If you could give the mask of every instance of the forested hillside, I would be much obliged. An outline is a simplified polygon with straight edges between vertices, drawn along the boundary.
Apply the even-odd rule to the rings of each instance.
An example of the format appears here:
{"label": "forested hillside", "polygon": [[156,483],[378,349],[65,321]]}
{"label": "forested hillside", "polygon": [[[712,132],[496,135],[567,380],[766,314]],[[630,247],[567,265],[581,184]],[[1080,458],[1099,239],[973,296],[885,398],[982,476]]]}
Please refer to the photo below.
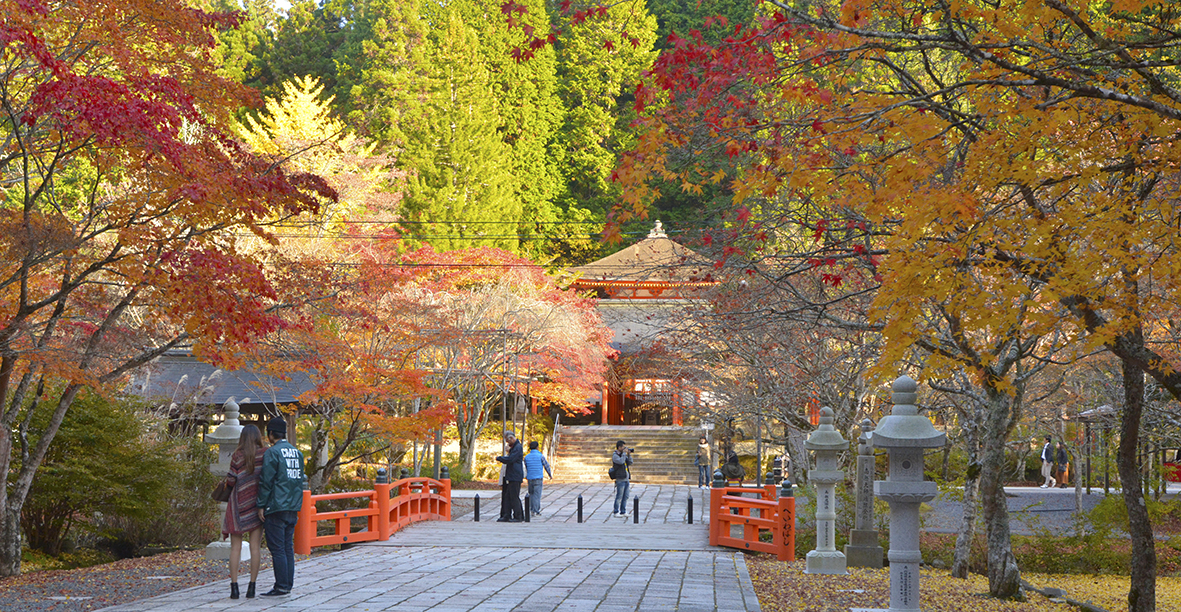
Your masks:
{"label": "forested hillside", "polygon": [[[605,15],[575,24],[555,5],[529,0],[514,25],[509,23],[499,0],[462,0],[443,5],[415,0],[302,0],[283,10],[266,0],[199,0],[202,9],[244,11],[241,27],[220,33],[217,52],[224,76],[256,89],[268,99],[277,99],[296,79],[310,78],[341,130],[369,145],[368,154],[382,159],[390,179],[383,187],[399,201],[396,229],[414,244],[426,243],[441,249],[494,246],[555,264],[578,264],[601,256],[613,247],[598,240],[607,214],[619,200],[619,186],[610,179],[621,153],[634,144],[634,89],[642,73],[650,68],[671,33],[700,29],[711,36],[705,20],[720,14],[737,23],[752,19],[755,3],[746,1],[630,0],[612,5]],[[696,195],[673,188],[653,206],[676,230],[708,224],[701,200],[719,197],[720,190]],[[560,27],[562,35],[521,62],[513,57],[532,34],[548,32]],[[623,231],[648,231],[642,222]]]}

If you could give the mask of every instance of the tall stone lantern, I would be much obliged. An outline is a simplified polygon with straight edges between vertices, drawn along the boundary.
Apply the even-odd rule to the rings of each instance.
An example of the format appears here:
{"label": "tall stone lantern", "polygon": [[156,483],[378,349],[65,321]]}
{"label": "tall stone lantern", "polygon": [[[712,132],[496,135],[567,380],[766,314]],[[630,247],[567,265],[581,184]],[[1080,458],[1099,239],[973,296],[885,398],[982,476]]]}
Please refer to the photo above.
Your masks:
{"label": "tall stone lantern", "polygon": [[[239,406],[231,396],[223,405],[224,417],[223,422],[210,433],[205,435],[204,440],[208,444],[218,446],[218,461],[210,466],[210,471],[222,478],[228,473],[232,456],[237,447],[243,427],[239,421]],[[210,560],[228,560],[230,556],[230,545],[229,541],[219,539],[207,545],[205,551],[205,557]],[[249,545],[243,545],[240,559],[244,562],[250,558]],[[225,512],[227,503],[219,503],[219,525]]]}
{"label": "tall stone lantern", "polygon": [[807,554],[805,574],[847,574],[846,558],[844,554],[836,549],[835,536],[836,509],[835,484],[844,479],[844,472],[839,469],[838,458],[840,452],[848,450],[848,443],[833,426],[834,413],[828,406],[820,410],[819,425],[805,441],[805,448],[814,452],[816,468],[808,471],[809,480],[816,485],[817,494],[816,505],[817,533],[816,548]]}
{"label": "tall stone lantern", "polygon": [[882,418],[872,436],[873,447],[886,450],[889,460],[887,480],[874,482],[875,495],[890,504],[890,545],[888,553],[891,587],[890,612],[910,612],[919,610],[919,568],[921,561],[919,542],[919,507],[922,502],[932,500],[938,491],[934,482],[924,481],[924,449],[942,447],[945,443],[946,434],[937,431],[927,417],[919,414],[915,403],[917,399],[917,382],[905,375],[895,381],[892,388],[893,409],[891,415]]}
{"label": "tall stone lantern", "polygon": [[863,419],[860,426],[861,433],[858,439],[858,455],[856,461],[855,494],[855,526],[850,532],[849,543],[844,549],[848,566],[857,567],[882,568],[883,564],[883,552],[878,542],[879,536],[878,532],[874,527],[874,500],[873,481],[875,469],[875,461],[872,436],[874,427],[870,419]]}

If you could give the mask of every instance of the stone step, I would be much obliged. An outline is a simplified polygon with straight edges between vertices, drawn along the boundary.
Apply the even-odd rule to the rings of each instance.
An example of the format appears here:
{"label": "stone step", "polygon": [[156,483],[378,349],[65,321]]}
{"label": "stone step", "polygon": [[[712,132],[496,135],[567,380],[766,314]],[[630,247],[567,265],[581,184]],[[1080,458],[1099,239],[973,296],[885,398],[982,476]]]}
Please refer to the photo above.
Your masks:
{"label": "stone step", "polygon": [[696,485],[697,471],[693,464],[699,431],[691,428],[661,428],[626,426],[579,426],[561,428],[557,453],[555,459],[555,478],[568,482],[608,482],[607,471],[611,464],[611,457],[617,440],[625,440],[628,447],[634,448],[632,474],[634,481]]}

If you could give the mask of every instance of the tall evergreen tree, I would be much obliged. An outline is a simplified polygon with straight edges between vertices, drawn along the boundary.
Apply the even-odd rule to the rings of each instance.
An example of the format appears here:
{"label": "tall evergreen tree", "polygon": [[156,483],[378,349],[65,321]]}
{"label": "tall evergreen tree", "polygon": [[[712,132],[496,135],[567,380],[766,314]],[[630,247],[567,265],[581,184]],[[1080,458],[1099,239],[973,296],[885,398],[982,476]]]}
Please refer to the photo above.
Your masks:
{"label": "tall evergreen tree", "polygon": [[447,7],[440,20],[444,27],[431,33],[429,52],[424,53],[421,104],[404,112],[400,130],[405,138],[398,165],[412,174],[403,204],[404,219],[403,229],[412,244],[425,241],[441,251],[487,245],[517,251],[516,227],[523,209],[514,192],[510,150],[498,131],[502,125],[491,76],[483,58],[477,36],[454,8]]}
{"label": "tall evergreen tree", "polygon": [[409,109],[419,103],[418,96],[424,63],[424,51],[429,26],[420,13],[420,3],[416,0],[355,0],[352,20],[343,44],[336,50],[335,63],[338,80],[336,91],[339,109],[353,128],[379,145],[382,149],[395,151],[404,146],[405,137],[399,131],[399,118]]}
{"label": "tall evergreen tree", "polygon": [[241,11],[244,19],[237,28],[223,30],[216,32],[215,64],[220,66],[220,75],[237,82],[258,87],[268,67],[264,56],[273,43],[273,31],[279,16],[270,0],[196,0],[194,7],[209,11]]}
{"label": "tall evergreen tree", "polygon": [[619,155],[631,142],[629,124],[634,117],[632,94],[642,72],[651,66],[655,58],[656,19],[650,14],[642,0],[629,0],[610,6],[605,17],[590,19],[571,27],[558,46],[560,92],[567,110],[557,147],[567,189],[562,205],[567,210],[585,209],[600,220],[616,201],[619,189],[610,183],[610,177]]}
{"label": "tall evergreen tree", "polygon": [[343,43],[349,26],[352,22],[352,3],[348,0],[328,0],[320,5],[314,0],[298,0],[291,5],[285,16],[277,21],[272,42],[265,52],[265,66],[256,83],[250,83],[268,96],[279,95],[283,83],[297,76],[312,76],[325,86],[329,95],[337,94],[336,87],[337,77],[334,56],[337,50]]}
{"label": "tall evergreen tree", "polygon": [[[706,43],[717,44],[733,33],[736,25],[746,25],[754,18],[759,0],[648,0],[648,7],[658,21],[656,46],[661,49],[667,49],[673,47],[668,41],[669,34],[674,33],[686,39],[694,29],[699,32]],[[707,19],[723,17],[725,22],[711,21],[711,25],[707,25]]]}
{"label": "tall evergreen tree", "polygon": [[549,18],[543,0],[524,0],[528,12],[521,16],[519,25],[510,28],[501,10],[501,0],[458,0],[450,5],[463,16],[464,22],[476,31],[498,103],[502,120],[500,131],[503,140],[510,147],[516,195],[522,204],[522,223],[516,230],[527,240],[521,247],[534,255],[545,256],[545,241],[529,239],[541,237],[551,223],[561,219],[563,212],[554,204],[561,188],[561,173],[551,149],[556,143],[556,135],[563,121],[564,109],[558,94],[556,54],[552,46],[537,50],[530,59],[518,62],[512,53],[526,44],[525,29],[542,32],[549,28]]}

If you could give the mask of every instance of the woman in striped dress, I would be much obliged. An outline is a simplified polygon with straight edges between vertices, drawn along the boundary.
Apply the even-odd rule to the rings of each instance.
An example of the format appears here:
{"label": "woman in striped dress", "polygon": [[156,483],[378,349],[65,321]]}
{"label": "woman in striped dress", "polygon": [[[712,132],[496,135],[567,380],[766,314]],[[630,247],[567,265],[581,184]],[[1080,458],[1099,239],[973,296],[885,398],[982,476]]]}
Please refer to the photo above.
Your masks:
{"label": "woman in striped dress", "polygon": [[235,481],[227,507],[222,531],[224,536],[229,535],[231,542],[230,565],[231,589],[231,599],[239,598],[238,576],[243,535],[248,535],[250,543],[250,581],[245,597],[254,598],[261,554],[262,524],[258,516],[256,501],[258,480],[261,472],[265,447],[259,429],[254,425],[245,425],[242,430],[238,446],[231,459],[230,471],[226,477]]}

